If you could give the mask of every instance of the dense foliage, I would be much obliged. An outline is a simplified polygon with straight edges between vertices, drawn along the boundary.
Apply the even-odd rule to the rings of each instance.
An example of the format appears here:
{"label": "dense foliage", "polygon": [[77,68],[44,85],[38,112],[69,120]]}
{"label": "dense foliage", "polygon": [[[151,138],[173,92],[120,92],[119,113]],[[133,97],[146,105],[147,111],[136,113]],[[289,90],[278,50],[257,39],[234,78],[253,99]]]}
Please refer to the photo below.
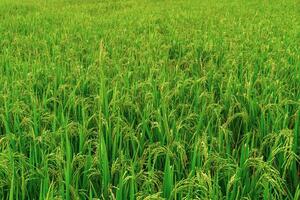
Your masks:
{"label": "dense foliage", "polygon": [[114,199],[119,200],[148,199],[290,199],[298,200],[300,196],[299,160],[300,126],[300,5],[298,0],[248,0],[212,0],[106,0],[0,0],[0,199],[18,200],[31,199]]}

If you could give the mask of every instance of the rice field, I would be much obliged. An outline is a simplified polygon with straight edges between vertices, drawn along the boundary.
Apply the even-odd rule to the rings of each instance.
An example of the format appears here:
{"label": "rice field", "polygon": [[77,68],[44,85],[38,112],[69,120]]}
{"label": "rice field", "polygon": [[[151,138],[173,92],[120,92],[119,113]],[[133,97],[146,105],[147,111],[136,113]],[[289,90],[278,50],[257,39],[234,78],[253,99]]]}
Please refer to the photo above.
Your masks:
{"label": "rice field", "polygon": [[259,199],[268,200],[279,199],[300,200],[300,0],[99,0],[0,0],[0,199],[7,200],[79,200],[83,199],[116,200],[180,200],[200,199],[222,200]]}

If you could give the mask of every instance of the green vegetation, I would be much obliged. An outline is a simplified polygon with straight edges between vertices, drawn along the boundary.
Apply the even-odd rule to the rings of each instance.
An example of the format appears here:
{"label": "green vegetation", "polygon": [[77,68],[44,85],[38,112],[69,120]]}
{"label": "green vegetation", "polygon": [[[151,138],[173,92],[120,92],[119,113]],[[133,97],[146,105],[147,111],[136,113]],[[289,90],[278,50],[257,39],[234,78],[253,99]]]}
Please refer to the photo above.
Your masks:
{"label": "green vegetation", "polygon": [[300,41],[300,5],[298,0],[232,0],[203,0],[13,0],[0,0],[0,199],[8,200],[43,199],[114,199],[119,200],[148,199],[206,199],[223,200],[256,199],[282,199],[299,200],[300,196]]}

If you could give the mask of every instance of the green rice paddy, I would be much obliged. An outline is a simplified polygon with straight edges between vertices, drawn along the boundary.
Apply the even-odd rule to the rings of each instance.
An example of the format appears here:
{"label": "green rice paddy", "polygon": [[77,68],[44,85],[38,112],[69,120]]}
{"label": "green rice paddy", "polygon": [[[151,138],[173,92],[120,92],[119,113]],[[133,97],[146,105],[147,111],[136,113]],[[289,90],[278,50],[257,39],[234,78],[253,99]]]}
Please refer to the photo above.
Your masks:
{"label": "green rice paddy", "polygon": [[0,0],[0,200],[98,199],[127,200],[160,200],[203,199],[222,200],[259,199],[270,200],[277,199],[300,200],[300,0],[105,0]]}

